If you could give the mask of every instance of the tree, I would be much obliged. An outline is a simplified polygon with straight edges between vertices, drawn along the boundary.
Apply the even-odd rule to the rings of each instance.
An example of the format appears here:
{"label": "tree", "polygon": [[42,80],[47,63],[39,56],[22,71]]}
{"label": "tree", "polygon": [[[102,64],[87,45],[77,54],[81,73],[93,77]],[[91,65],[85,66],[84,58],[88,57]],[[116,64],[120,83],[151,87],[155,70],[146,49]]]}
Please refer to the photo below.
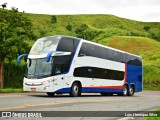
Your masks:
{"label": "tree", "polygon": [[33,34],[32,29],[32,24],[30,20],[25,17],[23,13],[20,13],[16,11],[10,10],[11,11],[0,9],[0,88],[3,88],[3,82],[4,84],[3,75],[4,60],[8,60],[10,63],[13,59],[17,58],[18,55],[22,53],[28,52],[29,49],[28,44],[23,40],[28,38],[32,37]]}
{"label": "tree", "polygon": [[1,5],[3,9],[7,7],[7,3],[5,3]]}
{"label": "tree", "polygon": [[66,27],[66,28],[68,31],[72,31],[72,25],[70,24],[69,23]]}
{"label": "tree", "polygon": [[91,40],[93,39],[100,34],[101,34],[101,31],[98,31],[90,29],[87,24],[83,24],[79,26],[75,31],[75,33],[78,35],[76,36],[84,39]]}
{"label": "tree", "polygon": [[57,18],[54,14],[51,19],[51,23],[54,23],[52,24],[57,23]]}
{"label": "tree", "polygon": [[148,26],[144,26],[144,28],[142,28],[146,31],[149,31],[150,27]]}

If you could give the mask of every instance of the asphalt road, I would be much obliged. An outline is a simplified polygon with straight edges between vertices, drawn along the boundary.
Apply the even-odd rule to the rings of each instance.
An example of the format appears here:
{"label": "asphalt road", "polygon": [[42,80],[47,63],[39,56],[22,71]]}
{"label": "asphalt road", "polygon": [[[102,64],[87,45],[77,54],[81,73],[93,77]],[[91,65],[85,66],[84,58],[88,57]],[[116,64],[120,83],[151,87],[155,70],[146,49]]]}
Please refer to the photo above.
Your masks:
{"label": "asphalt road", "polygon": [[[139,93],[135,93],[135,95],[131,97],[127,96],[115,96],[117,95],[111,96],[102,96],[99,94],[84,94],[83,93],[81,97],[71,97],[67,94],[63,95],[57,95],[53,97],[49,97],[44,93],[0,93],[0,111],[87,111],[138,111],[147,111],[154,110],[160,107],[160,91],[144,91]],[[74,119],[79,120],[88,120],[93,119],[97,120],[98,119],[94,117],[64,117],[56,117],[55,119],[59,120],[61,119],[70,120]],[[110,117],[100,117],[99,119],[105,120],[106,119],[120,119],[122,120],[133,119],[133,117],[122,117],[118,118]],[[46,118],[51,120],[54,118],[48,117]],[[8,120],[10,118],[0,118],[1,119],[6,119]],[[11,118],[16,120],[18,119],[16,118]],[[140,118],[135,118],[138,119],[142,119]],[[37,119],[40,120],[40,118]]]}

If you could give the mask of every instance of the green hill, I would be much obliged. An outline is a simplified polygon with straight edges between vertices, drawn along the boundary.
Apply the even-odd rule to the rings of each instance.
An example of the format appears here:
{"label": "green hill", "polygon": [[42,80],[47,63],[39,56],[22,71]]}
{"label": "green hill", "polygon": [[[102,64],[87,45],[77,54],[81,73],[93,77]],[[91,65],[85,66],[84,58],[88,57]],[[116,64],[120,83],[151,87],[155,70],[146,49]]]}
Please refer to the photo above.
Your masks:
{"label": "green hill", "polygon": [[[54,16],[50,15],[42,15],[30,14],[26,14],[27,18],[28,17],[32,20],[36,33],[37,37],[45,36],[54,35],[60,34],[65,35],[77,36],[76,32],[75,34],[76,29],[82,25],[82,24],[86,24],[89,28],[89,30],[99,33],[101,33],[90,39],[93,41],[98,39],[100,40],[106,37],[109,37],[114,35],[123,36],[140,36],[152,38],[157,40],[160,41],[160,23],[156,22],[151,23],[147,22],[141,22],[127,19],[118,17],[111,15],[100,15],[102,14],[96,15],[58,15]],[[65,28],[69,25],[70,25],[72,29],[70,31]],[[56,17],[56,22],[53,23],[52,17]]]}

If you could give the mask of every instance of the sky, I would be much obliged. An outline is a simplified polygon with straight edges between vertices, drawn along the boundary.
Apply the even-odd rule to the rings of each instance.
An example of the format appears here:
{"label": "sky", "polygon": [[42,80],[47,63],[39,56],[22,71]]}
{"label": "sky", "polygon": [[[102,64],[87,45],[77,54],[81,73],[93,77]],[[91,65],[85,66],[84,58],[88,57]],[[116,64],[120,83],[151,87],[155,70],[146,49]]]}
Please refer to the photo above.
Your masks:
{"label": "sky", "polygon": [[27,13],[47,14],[53,15],[76,14],[110,14],[121,17],[139,21],[150,22],[160,22],[160,0],[0,0],[0,4],[3,4],[5,1],[7,4],[7,9],[9,9],[12,7],[17,7],[19,11],[24,11]]}

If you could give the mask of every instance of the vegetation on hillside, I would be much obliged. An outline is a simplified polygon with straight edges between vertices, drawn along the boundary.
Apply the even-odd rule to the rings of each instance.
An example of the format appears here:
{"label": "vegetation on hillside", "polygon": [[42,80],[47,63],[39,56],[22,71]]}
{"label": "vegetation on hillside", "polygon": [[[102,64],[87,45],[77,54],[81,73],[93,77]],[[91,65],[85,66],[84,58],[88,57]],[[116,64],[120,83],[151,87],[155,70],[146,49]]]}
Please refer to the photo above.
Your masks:
{"label": "vegetation on hillside", "polygon": [[[46,15],[26,14],[27,17],[31,19],[35,29],[37,37],[38,38],[42,36],[59,35],[59,34],[66,35],[75,36],[83,38],[90,38],[91,35],[93,37],[89,40],[95,41],[93,40],[100,40],[107,37],[116,36],[136,36],[147,37],[160,41],[160,23],[156,22],[151,23],[147,22],[140,22],[123,18],[121,18],[111,15],[55,15]],[[82,29],[80,35],[79,31],[77,34],[77,29]],[[68,24],[71,29],[71,30],[67,28]],[[56,21],[57,22],[53,22],[53,17]]]}

